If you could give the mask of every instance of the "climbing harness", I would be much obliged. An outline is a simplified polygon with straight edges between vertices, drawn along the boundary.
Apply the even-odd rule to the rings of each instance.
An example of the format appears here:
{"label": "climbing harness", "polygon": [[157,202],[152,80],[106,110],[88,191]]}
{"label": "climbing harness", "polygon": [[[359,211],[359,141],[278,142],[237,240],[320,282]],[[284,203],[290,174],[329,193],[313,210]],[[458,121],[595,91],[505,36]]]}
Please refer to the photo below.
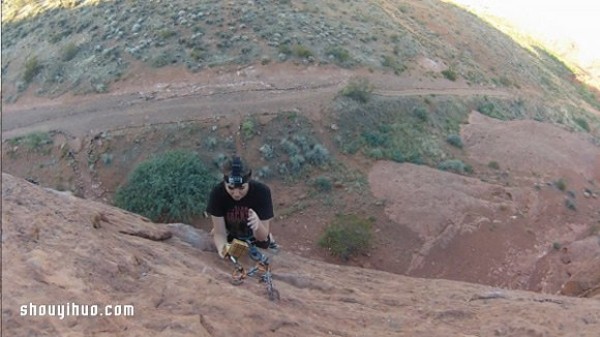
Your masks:
{"label": "climbing harness", "polygon": [[[259,281],[266,284],[267,295],[271,301],[279,300],[280,296],[278,290],[273,287],[271,268],[269,262],[269,258],[259,251],[257,247],[249,242],[236,239],[233,240],[226,253],[227,256],[234,265],[234,270],[232,274],[232,279],[231,283],[234,285],[240,285],[246,277],[258,277]],[[251,259],[257,262],[255,266],[247,272],[239,261],[239,259],[247,253]]]}

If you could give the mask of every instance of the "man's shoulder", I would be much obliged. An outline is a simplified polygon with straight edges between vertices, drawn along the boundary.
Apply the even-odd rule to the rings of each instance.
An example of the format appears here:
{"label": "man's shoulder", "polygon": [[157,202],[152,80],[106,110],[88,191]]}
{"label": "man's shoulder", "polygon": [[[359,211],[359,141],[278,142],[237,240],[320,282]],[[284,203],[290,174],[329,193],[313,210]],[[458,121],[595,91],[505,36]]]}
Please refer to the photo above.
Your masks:
{"label": "man's shoulder", "polygon": [[268,185],[259,181],[254,180],[250,180],[249,185],[250,183],[250,188],[253,189],[258,192],[262,193],[266,192],[270,192],[270,189]]}

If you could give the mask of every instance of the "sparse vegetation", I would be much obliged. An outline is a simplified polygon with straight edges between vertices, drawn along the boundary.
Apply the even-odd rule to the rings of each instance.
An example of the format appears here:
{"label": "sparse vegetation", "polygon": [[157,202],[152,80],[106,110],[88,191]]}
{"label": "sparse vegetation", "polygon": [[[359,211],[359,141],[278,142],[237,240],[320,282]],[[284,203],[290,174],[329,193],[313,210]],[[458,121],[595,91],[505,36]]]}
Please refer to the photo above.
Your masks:
{"label": "sparse vegetation", "polygon": [[575,211],[577,210],[576,204],[574,200],[570,198],[566,198],[568,199],[565,199],[565,206],[569,209]]}
{"label": "sparse vegetation", "polygon": [[390,68],[395,71],[393,72],[397,75],[400,75],[407,68],[396,58],[398,57],[393,57],[388,55],[384,55],[386,56],[383,56],[382,65],[385,67]]}
{"label": "sparse vegetation", "polygon": [[320,192],[329,192],[332,190],[333,184],[331,178],[330,178],[326,176],[319,176],[313,180],[312,185]]}
{"label": "sparse vegetation", "polygon": [[23,77],[23,81],[26,83],[30,83],[36,75],[40,72],[41,68],[41,66],[38,60],[37,56],[32,56],[27,59],[25,63]]}
{"label": "sparse vegetation", "polygon": [[498,162],[496,161],[491,161],[488,163],[488,167],[495,170],[499,170],[500,168],[500,166]]}
{"label": "sparse vegetation", "polygon": [[247,140],[253,137],[257,131],[256,128],[256,123],[254,119],[250,117],[246,117],[242,123],[240,128],[242,136],[244,140]]}
{"label": "sparse vegetation", "polygon": [[331,47],[327,48],[326,53],[329,57],[333,58],[335,62],[336,63],[343,66],[348,66],[351,60],[350,53],[345,48],[338,46],[334,46],[336,47]]}
{"label": "sparse vegetation", "polygon": [[339,93],[342,95],[351,98],[356,101],[363,103],[368,102],[374,89],[370,82],[365,78],[357,78],[350,81],[348,85]]}
{"label": "sparse vegetation", "polygon": [[64,48],[62,52],[62,60],[66,62],[71,60],[77,55],[79,51],[79,47],[74,43],[70,41]]}
{"label": "sparse vegetation", "polygon": [[28,151],[45,152],[49,151],[47,147],[53,143],[51,135],[47,132],[33,132],[22,137],[20,137],[9,139],[9,143],[14,146],[23,145]]}
{"label": "sparse vegetation", "polygon": [[567,185],[566,181],[562,178],[560,178],[560,179],[554,182],[554,186],[560,190],[561,191],[566,191]]}
{"label": "sparse vegetation", "polygon": [[574,117],[574,121],[579,127],[587,132],[590,132],[590,128],[589,124],[586,119],[580,117],[576,117],[575,119]]}
{"label": "sparse vegetation", "polygon": [[454,134],[447,136],[446,140],[449,144],[453,146],[461,149],[463,148],[463,144],[462,140],[460,136],[455,134]]}
{"label": "sparse vegetation", "polygon": [[456,81],[458,77],[456,73],[453,69],[446,69],[441,72],[443,76],[447,79],[451,81]]}
{"label": "sparse vegetation", "polygon": [[292,48],[292,52],[296,57],[303,58],[308,58],[313,56],[313,52],[307,47],[303,45],[294,45]]}
{"label": "sparse vegetation", "polygon": [[196,153],[181,151],[171,151],[156,156],[142,163],[132,171],[125,184],[119,187],[115,196],[115,204],[119,207],[145,216],[156,222],[189,222],[192,217],[202,214],[206,206],[207,196],[216,181],[210,172],[201,161]]}
{"label": "sparse vegetation", "polygon": [[337,215],[333,222],[329,224],[322,235],[319,240],[319,245],[329,250],[332,254],[341,258],[347,261],[351,256],[367,252],[371,245],[372,237],[371,231],[374,220],[370,218],[368,219],[352,214],[346,214],[344,215]]}
{"label": "sparse vegetation", "polygon": [[472,173],[472,168],[470,165],[466,164],[461,160],[455,159],[449,159],[451,160],[446,160],[442,162],[438,165],[438,169],[446,171],[454,172],[459,174]]}

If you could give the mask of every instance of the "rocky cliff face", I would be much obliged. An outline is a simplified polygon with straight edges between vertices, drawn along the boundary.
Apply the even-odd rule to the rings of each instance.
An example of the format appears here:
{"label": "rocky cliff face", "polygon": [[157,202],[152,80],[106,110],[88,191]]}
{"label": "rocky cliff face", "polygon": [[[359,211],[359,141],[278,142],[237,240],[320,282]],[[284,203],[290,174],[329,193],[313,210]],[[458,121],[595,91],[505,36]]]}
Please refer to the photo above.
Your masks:
{"label": "rocky cliff face", "polygon": [[2,175],[2,333],[6,336],[229,336],[239,335],[266,336],[597,336],[600,329],[600,302],[596,299],[585,299],[506,290],[459,282],[411,278],[377,271],[331,265],[301,258],[282,251],[272,257],[274,283],[280,294],[279,301],[268,301],[263,285],[250,278],[237,287],[229,283],[232,266],[213,251],[208,235],[184,224],[154,224],[141,217],[104,205],[39,187],[7,174]]}

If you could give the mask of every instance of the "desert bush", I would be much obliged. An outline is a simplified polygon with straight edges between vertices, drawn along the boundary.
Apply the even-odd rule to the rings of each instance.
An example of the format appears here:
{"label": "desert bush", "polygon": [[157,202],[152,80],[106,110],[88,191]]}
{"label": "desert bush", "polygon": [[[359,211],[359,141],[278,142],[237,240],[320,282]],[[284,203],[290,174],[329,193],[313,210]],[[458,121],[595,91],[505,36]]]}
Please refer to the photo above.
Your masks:
{"label": "desert bush", "polygon": [[104,164],[104,165],[108,166],[112,164],[113,160],[113,154],[109,153],[104,153],[101,155],[101,159]]}
{"label": "desert bush", "polygon": [[446,141],[451,145],[458,148],[463,148],[463,144],[462,140],[460,136],[455,134],[452,134],[447,137]]}
{"label": "desert bush", "polygon": [[554,186],[560,190],[561,191],[565,191],[567,186],[566,181],[564,179],[560,178],[560,179],[554,182]]}
{"label": "desert bush", "polygon": [[295,173],[299,172],[303,167],[306,161],[305,157],[299,154],[297,154],[290,157],[289,160],[291,167],[290,167],[292,172]]}
{"label": "desert bush", "polygon": [[319,166],[327,163],[330,159],[330,155],[328,150],[323,145],[319,144],[315,144],[310,150],[305,153],[305,157],[310,164]]}
{"label": "desert bush", "polygon": [[460,174],[468,173],[472,172],[472,169],[470,165],[464,163],[463,161],[455,159],[450,159],[452,160],[446,160],[442,162],[438,165],[438,169],[446,171],[448,171]]}
{"label": "desert bush", "polygon": [[446,69],[441,72],[443,76],[447,79],[451,81],[456,81],[457,79],[457,75],[455,71],[451,69]]}
{"label": "desert bush", "polygon": [[423,122],[427,122],[428,120],[428,112],[426,108],[422,106],[416,106],[412,111],[412,115],[420,121]]}
{"label": "desert bush", "polygon": [[62,60],[66,62],[71,60],[78,54],[79,50],[79,46],[72,42],[71,42],[66,45],[62,51],[62,55],[61,56]]}
{"label": "desert bush", "polygon": [[313,52],[308,48],[302,45],[294,45],[292,48],[292,50],[293,54],[297,57],[304,58],[308,58],[312,56],[313,56]]}
{"label": "desert bush", "polygon": [[256,124],[254,120],[251,118],[246,118],[242,123],[240,129],[241,129],[241,133],[244,140],[247,140],[253,137],[256,133],[257,132],[255,128]]}
{"label": "desert bush", "polygon": [[500,165],[499,164],[497,161],[491,161],[488,163],[488,167],[492,169],[496,170],[500,169]]}
{"label": "desert bush", "polygon": [[8,140],[11,145],[23,145],[27,149],[31,151],[36,151],[40,152],[48,145],[52,144],[52,138],[48,132],[33,132],[24,136],[11,139]]}
{"label": "desert bush", "polygon": [[153,157],[137,166],[128,177],[126,182],[118,188],[115,197],[115,205],[126,210],[143,215],[156,222],[188,222],[195,216],[202,214],[206,206],[207,197],[216,180],[202,162],[196,153],[183,151],[171,151]]}
{"label": "desert bush", "polygon": [[406,66],[405,66],[394,57],[388,55],[384,55],[383,58],[382,62],[382,66],[387,67],[393,69],[395,74],[398,75],[403,72],[406,68]]}
{"label": "desert bush", "polygon": [[340,95],[348,97],[359,102],[364,103],[368,102],[370,99],[374,88],[366,78],[359,78],[351,80],[347,86],[341,90]]}
{"label": "desert bush", "polygon": [[580,117],[576,117],[575,119],[574,117],[574,122],[585,131],[590,132],[590,128],[589,124],[586,119]]}
{"label": "desert bush", "polygon": [[371,231],[373,219],[366,219],[353,214],[348,214],[344,215],[337,215],[333,222],[326,227],[318,242],[320,246],[329,250],[333,255],[341,257],[343,260],[347,260],[353,255],[359,254],[367,252],[371,245],[372,237]]}
{"label": "desert bush", "polygon": [[336,47],[328,47],[325,53],[334,59],[336,63],[343,65],[346,65],[351,60],[350,53],[345,48],[338,46],[334,46]]}
{"label": "desert bush", "polygon": [[312,184],[319,192],[328,192],[332,190],[333,184],[331,178],[324,176],[320,176],[316,178],[315,178]]}
{"label": "desert bush", "polygon": [[275,154],[274,149],[271,145],[267,144],[263,144],[259,149],[259,150],[263,157],[264,158],[267,160],[274,158]]}
{"label": "desert bush", "polygon": [[260,178],[266,179],[270,178],[273,175],[272,171],[269,166],[264,166],[257,170],[257,176]]}
{"label": "desert bush", "polygon": [[217,147],[218,143],[218,139],[215,137],[211,136],[206,138],[204,143],[205,143],[206,148],[210,149],[208,150],[213,150]]}
{"label": "desert bush", "polygon": [[40,72],[41,68],[41,66],[39,62],[38,61],[37,56],[33,56],[29,58],[28,58],[25,63],[25,67],[23,77],[24,82],[26,83],[30,83],[36,75]]}
{"label": "desert bush", "polygon": [[385,158],[385,153],[383,150],[383,149],[376,147],[378,148],[371,148],[367,150],[366,151],[367,156],[376,160],[380,160]]}
{"label": "desert bush", "polygon": [[566,198],[568,199],[565,199],[565,206],[569,209],[575,211],[577,208],[574,200],[570,198]]}
{"label": "desert bush", "polygon": [[299,147],[293,142],[286,138],[284,138],[280,143],[281,146],[288,155],[288,156],[292,156],[300,154],[301,151]]}

